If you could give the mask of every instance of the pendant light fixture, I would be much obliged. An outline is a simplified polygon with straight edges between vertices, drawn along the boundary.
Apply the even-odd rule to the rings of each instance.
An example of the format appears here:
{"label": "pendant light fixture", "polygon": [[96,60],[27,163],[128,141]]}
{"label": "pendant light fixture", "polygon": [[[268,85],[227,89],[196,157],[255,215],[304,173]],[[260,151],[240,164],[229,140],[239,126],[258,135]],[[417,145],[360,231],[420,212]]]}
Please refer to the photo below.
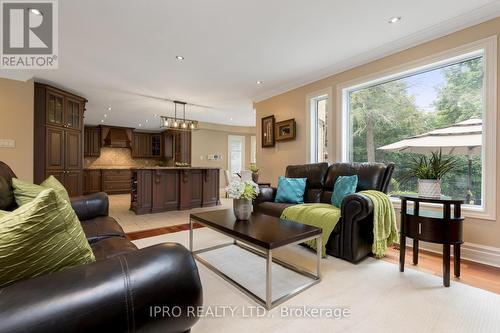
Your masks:
{"label": "pendant light fixture", "polygon": [[[160,126],[161,128],[165,128],[189,131],[198,129],[198,121],[186,119],[186,102],[177,101],[173,101],[174,103],[174,118],[170,117],[162,116],[160,117],[161,121]],[[178,105],[182,105],[183,109],[182,110],[183,113],[182,118],[177,118],[177,109]]]}

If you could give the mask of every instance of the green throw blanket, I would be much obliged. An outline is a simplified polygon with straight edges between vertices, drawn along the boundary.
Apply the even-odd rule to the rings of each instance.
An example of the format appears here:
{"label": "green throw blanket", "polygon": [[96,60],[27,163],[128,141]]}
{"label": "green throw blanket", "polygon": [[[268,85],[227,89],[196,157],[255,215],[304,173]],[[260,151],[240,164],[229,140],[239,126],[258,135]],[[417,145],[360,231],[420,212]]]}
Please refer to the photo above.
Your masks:
{"label": "green throw blanket", "polygon": [[394,243],[399,241],[399,237],[397,228],[395,211],[388,195],[383,192],[372,190],[358,192],[361,194],[369,198],[373,204],[373,216],[374,220],[373,227],[373,232],[374,238],[372,246],[372,253],[378,258],[383,257],[388,247]]}
{"label": "green throw blanket", "polygon": [[[378,258],[383,257],[388,246],[395,242],[399,241],[398,233],[396,225],[395,211],[389,197],[384,193],[372,190],[358,192],[369,198],[373,203],[374,209],[373,213],[374,219],[374,225],[373,229],[374,239],[372,246],[372,252]],[[326,245],[331,233],[334,229],[340,218],[341,213],[340,209],[330,204],[301,204],[292,206],[285,209],[281,214],[281,218],[304,224],[315,226],[322,229],[322,251],[323,257],[326,256]],[[316,249],[316,239],[305,242],[311,248]]]}
{"label": "green throw blanket", "polygon": [[[321,228],[323,232],[322,235],[322,254],[324,258],[326,255],[326,248],[325,246],[331,233],[340,219],[341,214],[340,209],[330,204],[315,203],[313,204],[301,204],[292,206],[285,209],[282,213],[281,218],[288,220]],[[305,242],[311,248],[316,249],[316,239]]]}

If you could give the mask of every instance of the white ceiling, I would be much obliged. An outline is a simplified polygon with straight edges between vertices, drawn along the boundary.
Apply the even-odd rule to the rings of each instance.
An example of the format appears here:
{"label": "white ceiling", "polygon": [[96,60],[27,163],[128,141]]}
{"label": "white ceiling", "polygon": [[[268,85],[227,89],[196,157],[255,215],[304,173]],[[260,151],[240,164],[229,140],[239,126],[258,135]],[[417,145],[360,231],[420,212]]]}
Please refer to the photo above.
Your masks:
{"label": "white ceiling", "polygon": [[[153,114],[173,115],[173,104],[147,96],[182,100],[209,107],[187,107],[187,117],[201,121],[234,125],[253,126],[255,122],[252,101],[265,97],[413,45],[418,42],[500,15],[500,1],[480,0],[359,0],[342,1],[322,0],[239,0],[184,0],[180,1],[162,0],[65,0],[59,2],[59,70],[13,71],[0,71],[0,77],[31,77],[69,89],[88,98],[86,123],[98,124],[107,112],[107,124],[147,128],[158,128],[158,121]],[[402,16],[402,21],[396,24],[386,23],[391,16]],[[182,63],[175,59],[176,54],[184,56]],[[256,84],[257,79],[263,81],[261,85]]]}

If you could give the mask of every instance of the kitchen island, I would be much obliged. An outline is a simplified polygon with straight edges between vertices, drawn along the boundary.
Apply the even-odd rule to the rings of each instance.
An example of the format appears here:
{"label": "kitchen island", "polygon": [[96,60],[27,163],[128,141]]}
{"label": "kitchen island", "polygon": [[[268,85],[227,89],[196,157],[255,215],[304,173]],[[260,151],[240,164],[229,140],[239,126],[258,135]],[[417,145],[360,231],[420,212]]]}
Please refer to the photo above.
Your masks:
{"label": "kitchen island", "polygon": [[132,168],[131,210],[138,214],[144,214],[155,213],[173,210],[185,210],[200,207],[207,207],[220,205],[219,186],[220,169],[208,167],[143,167],[141,168]]}

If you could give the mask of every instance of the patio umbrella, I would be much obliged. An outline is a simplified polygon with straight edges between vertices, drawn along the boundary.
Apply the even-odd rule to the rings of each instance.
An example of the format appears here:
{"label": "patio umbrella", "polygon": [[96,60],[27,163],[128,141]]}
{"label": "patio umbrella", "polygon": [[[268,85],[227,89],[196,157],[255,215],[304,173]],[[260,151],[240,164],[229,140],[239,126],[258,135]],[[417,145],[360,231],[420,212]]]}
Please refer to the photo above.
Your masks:
{"label": "patio umbrella", "polygon": [[469,203],[472,196],[471,188],[472,188],[472,158],[481,154],[482,140],[482,119],[470,119],[455,124],[449,127],[435,130],[416,136],[409,138],[378,148],[381,150],[397,152],[408,152],[426,154],[439,150],[446,155],[454,154],[459,155],[468,155],[468,176],[467,185],[466,202]]}

